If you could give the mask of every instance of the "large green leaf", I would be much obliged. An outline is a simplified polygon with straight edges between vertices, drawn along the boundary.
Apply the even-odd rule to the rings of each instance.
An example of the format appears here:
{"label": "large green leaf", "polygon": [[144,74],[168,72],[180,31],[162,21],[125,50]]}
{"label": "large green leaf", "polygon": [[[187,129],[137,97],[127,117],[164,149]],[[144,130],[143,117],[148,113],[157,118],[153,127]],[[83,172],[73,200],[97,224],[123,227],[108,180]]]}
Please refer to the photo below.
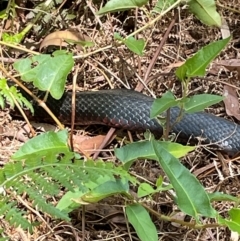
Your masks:
{"label": "large green leaf", "polygon": [[221,17],[217,11],[216,10],[216,5],[214,0],[189,0],[188,3],[190,11],[196,15],[204,24],[211,26],[216,26],[220,27],[221,25]]}
{"label": "large green leaf", "polygon": [[204,110],[206,108],[214,104],[218,103],[224,99],[224,97],[216,95],[208,94],[203,94],[199,95],[195,95],[189,98],[189,101],[184,103],[184,110],[188,113],[192,113]]}
{"label": "large green leaf", "polygon": [[185,63],[176,70],[176,74],[179,79],[183,81],[187,78],[199,76],[204,76],[206,68],[210,63],[221,51],[228,43],[230,41],[230,37],[228,38],[211,43],[200,50],[192,57],[188,59]]}
{"label": "large green leaf", "polygon": [[126,207],[126,213],[129,221],[132,225],[141,241],[157,241],[158,239],[157,231],[155,226],[152,221],[148,213],[145,209],[145,208],[138,204],[134,204]]}
{"label": "large green leaf", "polygon": [[161,114],[165,111],[172,107],[177,105],[178,101],[177,101],[172,93],[173,92],[168,91],[167,92],[163,94],[161,98],[155,99],[151,108],[150,113],[150,117],[152,118],[156,117],[160,114]]}
{"label": "large green leaf", "polygon": [[57,51],[53,53],[53,57],[50,55],[43,54],[17,61],[14,63],[14,67],[20,74],[22,79],[27,82],[33,82],[34,86],[43,91],[49,91],[52,96],[56,99],[60,99],[64,91],[66,79],[74,64],[73,57],[72,59],[72,54],[67,53],[64,51]]}
{"label": "large green leaf", "polygon": [[48,158],[54,162],[58,162],[58,155],[61,154],[69,155],[68,157],[69,159],[73,158],[74,153],[70,151],[67,142],[68,135],[66,130],[64,130],[57,133],[51,131],[40,135],[33,138],[23,145],[12,157],[13,160],[18,160],[29,159],[28,165],[32,165],[30,160],[33,160],[32,166],[33,164],[34,166],[37,161],[41,161],[42,158]]}
{"label": "large green leaf", "polygon": [[169,153],[167,150],[160,146],[153,140],[152,142],[153,148],[158,159],[157,160],[168,177],[170,181],[176,192],[176,199],[178,206],[183,212],[192,216],[199,222],[199,215],[203,215],[209,217],[216,217],[216,212],[211,206],[208,194],[205,191],[203,187],[194,175],[190,173],[190,171],[181,164],[179,160]]}
{"label": "large green leaf", "polygon": [[[133,161],[139,158],[146,159],[157,160],[158,158],[154,149],[151,141],[140,141],[142,142],[137,142],[126,145],[121,148],[115,149],[115,154],[119,160],[123,162],[126,166],[126,167],[130,167]],[[178,158],[184,156],[189,152],[193,151],[196,148],[188,146],[184,146],[180,144],[171,142],[155,141],[154,140],[155,145],[163,148],[168,151],[174,156]]]}

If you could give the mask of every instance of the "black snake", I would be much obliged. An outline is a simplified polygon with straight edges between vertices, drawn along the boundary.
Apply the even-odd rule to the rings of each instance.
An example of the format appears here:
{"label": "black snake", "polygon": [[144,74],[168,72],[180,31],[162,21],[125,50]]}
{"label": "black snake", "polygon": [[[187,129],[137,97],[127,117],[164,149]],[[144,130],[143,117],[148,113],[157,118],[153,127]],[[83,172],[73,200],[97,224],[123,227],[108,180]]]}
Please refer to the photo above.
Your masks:
{"label": "black snake", "polygon": [[[138,92],[132,90],[118,89],[112,90],[90,91],[76,92],[76,116],[75,123],[81,125],[98,124],[102,124],[113,127],[136,131],[142,131],[149,130],[154,133],[158,134],[162,134],[162,127],[156,119],[150,119],[150,110],[154,99]],[[191,114],[184,114],[182,119],[179,122],[175,123],[180,111],[178,107],[170,109],[170,125],[174,123],[172,131],[180,136],[181,139],[186,139],[191,137],[196,138],[200,137],[203,143],[213,143],[214,145],[230,154],[234,154],[240,151],[240,126],[230,121],[205,112],[199,112]],[[71,123],[71,106],[72,92],[66,92],[60,100],[56,100],[49,96],[47,101],[47,105],[63,124],[67,124]],[[42,108],[36,105],[35,108],[35,115],[42,120],[47,121],[51,121],[51,119]]]}

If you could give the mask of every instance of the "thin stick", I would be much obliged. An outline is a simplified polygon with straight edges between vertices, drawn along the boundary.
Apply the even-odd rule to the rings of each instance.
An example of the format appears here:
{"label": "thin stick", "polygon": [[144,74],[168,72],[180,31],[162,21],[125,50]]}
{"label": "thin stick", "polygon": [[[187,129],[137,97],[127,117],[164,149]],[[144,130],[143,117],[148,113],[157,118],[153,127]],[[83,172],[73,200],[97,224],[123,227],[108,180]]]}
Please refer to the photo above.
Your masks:
{"label": "thin stick", "polygon": [[[147,80],[155,64],[163,46],[165,43],[167,39],[169,34],[173,27],[177,19],[177,15],[175,11],[175,15],[168,28],[164,35],[164,36],[153,57],[152,60],[149,65],[144,77],[144,80],[143,80],[146,85],[148,84]],[[136,90],[141,92],[143,88],[143,87],[142,83],[139,83],[135,89]]]}
{"label": "thin stick", "polygon": [[76,83],[79,70],[79,65],[77,65],[73,78],[72,95],[72,100],[71,107],[72,105],[71,121],[70,144],[72,152],[74,150],[73,139],[73,133],[75,121],[76,111]]}

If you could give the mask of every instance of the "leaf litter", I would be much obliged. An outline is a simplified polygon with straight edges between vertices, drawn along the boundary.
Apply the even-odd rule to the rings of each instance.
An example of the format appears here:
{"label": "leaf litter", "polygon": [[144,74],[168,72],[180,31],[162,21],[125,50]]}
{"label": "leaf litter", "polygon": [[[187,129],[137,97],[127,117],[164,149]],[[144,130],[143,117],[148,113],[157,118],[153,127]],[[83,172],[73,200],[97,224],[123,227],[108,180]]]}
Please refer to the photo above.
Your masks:
{"label": "leaf litter", "polygon": [[[74,54],[78,54],[78,49],[71,45],[60,35],[56,34],[51,37],[51,33],[69,31],[69,27],[62,27],[78,25],[83,32],[96,44],[93,48],[95,50],[112,44],[114,31],[120,30],[129,34],[135,29],[134,23],[135,13],[130,11],[118,14],[111,14],[111,18],[100,18],[96,21],[96,13],[101,6],[91,2],[87,12],[85,3],[80,1],[71,5],[58,5],[59,9],[53,7],[52,16],[45,23],[40,21],[36,23],[39,32],[31,31],[22,44],[30,47],[37,52],[42,42],[41,48],[48,47],[49,43],[61,47],[68,47]],[[174,67],[197,51],[200,47],[219,38],[223,34],[221,30],[203,25],[183,9],[181,9],[181,31],[174,29],[168,37],[167,42],[161,52],[151,74],[153,76],[163,72],[169,67],[169,75],[154,79],[148,86],[159,95],[171,88],[177,96],[181,94],[179,85],[175,80]],[[139,79],[133,75],[133,71],[143,76],[160,41],[172,18],[172,12],[162,18],[153,28],[149,28],[139,34],[149,41],[143,57],[135,57],[124,47],[115,47],[91,56],[88,61],[93,58],[104,64],[110,71],[134,87]],[[108,212],[100,212],[100,208],[96,206],[91,211],[87,213],[85,231],[89,240],[96,240],[110,238],[114,240],[119,240],[118,236],[123,235],[121,240],[129,240],[127,232],[110,219],[107,221]],[[230,76],[232,70],[239,73],[238,55],[240,43],[239,28],[239,15],[220,7],[219,10],[224,17],[233,36],[232,44],[221,55],[218,62],[230,71],[223,71],[219,69],[215,72],[220,80]],[[194,240],[198,237],[202,240],[211,240],[217,236],[219,240],[230,240],[231,234],[228,230],[221,228],[217,230],[213,229],[197,231],[190,231],[183,227],[175,227],[166,222],[155,220],[156,224],[161,227],[160,232],[163,240]],[[62,223],[57,224],[48,217],[48,225],[57,232],[49,234],[49,229],[43,225],[36,228],[33,235],[27,235],[30,240],[42,238],[46,240],[77,240],[82,236],[81,221],[77,215],[73,214],[73,223],[66,225]],[[239,196],[238,166],[239,160],[231,163],[231,169],[235,178],[227,177],[220,183],[217,171],[213,166],[202,174],[200,179],[204,186],[210,190],[216,189]],[[109,86],[102,74],[103,69],[99,66],[100,70],[89,65],[85,64],[78,77],[80,89],[97,89]],[[209,152],[197,147],[196,152],[190,154],[181,161],[193,172],[218,159]],[[216,75],[208,73],[214,81],[196,79],[191,85],[190,92],[194,94],[199,93],[223,93],[223,86],[214,82]],[[135,174],[154,183],[162,172],[154,163],[146,162],[137,162],[132,168]],[[167,215],[175,212],[176,206],[167,196],[163,193],[153,196],[152,200],[147,200],[153,209]],[[237,106],[238,97],[235,89],[227,89],[230,100],[226,107],[226,111],[231,111],[235,117],[239,115],[239,109],[232,110],[230,106]],[[21,143],[3,136],[3,144],[1,152],[6,160],[7,155],[6,150],[12,153],[15,147]],[[53,21],[56,11],[66,10],[70,13],[74,12],[76,18],[63,20],[64,26]],[[138,17],[138,27],[144,26],[150,15],[140,11]],[[14,232],[6,223],[2,222],[0,227],[14,240]],[[108,206],[125,205],[115,198],[111,198],[102,203]],[[211,108],[210,111],[222,116],[226,116],[220,105],[215,108]],[[17,20],[18,16],[14,16],[12,21],[15,21],[12,31],[17,33],[16,23],[23,27],[25,23]],[[224,213],[229,208],[231,204],[219,203],[218,208]],[[122,86],[111,75],[111,81],[116,89]],[[237,6],[238,2],[232,0],[227,3],[233,8]],[[98,140],[96,146],[91,140],[87,148],[98,147]],[[18,58],[19,52],[10,52],[11,57]],[[111,146],[118,146],[122,143],[115,140]],[[2,125],[8,126],[11,120],[7,119]],[[233,84],[239,87],[239,83],[236,78]],[[46,41],[41,42],[40,33]],[[44,29],[45,33],[41,34],[40,29]],[[15,235],[19,235],[19,231],[15,230]],[[103,26],[103,30],[99,30],[99,26]],[[49,35],[50,42],[45,39]],[[76,140],[77,145],[82,141]],[[25,15],[30,12],[25,10]],[[29,4],[33,1],[25,1]],[[224,5],[225,1],[220,2]],[[99,217],[104,218],[100,221]]]}

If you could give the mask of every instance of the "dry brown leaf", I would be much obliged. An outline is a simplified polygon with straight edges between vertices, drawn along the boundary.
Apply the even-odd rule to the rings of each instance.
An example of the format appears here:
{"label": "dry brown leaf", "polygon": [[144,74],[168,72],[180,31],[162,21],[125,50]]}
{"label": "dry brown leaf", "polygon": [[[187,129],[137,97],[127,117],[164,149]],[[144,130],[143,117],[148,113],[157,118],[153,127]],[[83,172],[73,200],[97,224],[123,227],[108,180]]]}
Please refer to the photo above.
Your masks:
{"label": "dry brown leaf", "polygon": [[167,66],[164,71],[163,73],[168,73],[174,68],[175,68],[179,67],[185,63],[182,61],[180,62],[174,63]]}
{"label": "dry brown leaf", "polygon": [[[41,43],[39,50],[41,51],[42,49],[43,48],[51,45],[65,47],[69,45],[70,44],[66,41],[72,41],[77,42],[81,41],[83,42],[87,41],[91,41],[89,37],[76,31],[72,30],[65,30],[63,31],[58,31],[51,33],[45,37]],[[81,50],[81,47],[82,46],[78,45],[80,48]]]}
{"label": "dry brown leaf", "polygon": [[223,66],[227,68],[230,71],[237,71],[238,73],[238,78],[240,78],[240,59],[231,59],[227,60],[222,60],[218,62],[218,64]]}
{"label": "dry brown leaf", "polygon": [[74,151],[77,151],[82,153],[88,156],[89,156],[95,153],[96,150],[98,150],[105,137],[104,135],[100,135],[92,137],[86,136],[76,136],[76,134],[73,138],[73,143],[74,141],[73,147],[74,145]]}
{"label": "dry brown leaf", "polygon": [[12,126],[8,126],[4,127],[2,136],[14,137],[13,138],[24,143],[28,141],[30,139],[24,134],[28,133],[26,129],[28,129],[27,125],[25,130],[24,128],[19,129],[15,128]]}
{"label": "dry brown leaf", "polygon": [[221,30],[222,37],[223,39],[228,38],[231,34],[230,35],[230,31],[227,21],[226,22],[225,18],[222,17],[222,21]]}
{"label": "dry brown leaf", "polygon": [[238,98],[236,91],[236,89],[230,86],[225,85],[223,94],[225,97],[224,101],[223,99],[225,106],[227,115],[229,116],[233,116],[237,119],[240,120],[240,114]]}
{"label": "dry brown leaf", "polygon": [[[180,220],[184,221],[184,220],[186,216],[187,215],[182,212],[177,212],[172,215],[171,216],[172,219]],[[177,228],[181,226],[181,224],[175,222],[171,222],[171,223],[174,227],[178,227]]]}
{"label": "dry brown leaf", "polygon": [[54,132],[58,131],[58,129],[55,125],[47,123],[44,123],[31,121],[30,122],[33,128],[34,127],[38,133],[39,131],[43,132],[54,131]]}
{"label": "dry brown leaf", "polygon": [[106,205],[95,203],[86,206],[86,211],[93,211],[104,218],[108,222],[121,224],[125,224],[126,222],[126,220],[121,209],[121,208],[113,206]]}
{"label": "dry brown leaf", "polygon": [[10,19],[7,19],[4,26],[4,30],[11,30],[12,25],[12,21],[14,20]]}
{"label": "dry brown leaf", "polygon": [[213,62],[212,62],[208,70],[208,73],[213,75],[218,76],[220,72],[223,67],[218,64],[219,63]]}

